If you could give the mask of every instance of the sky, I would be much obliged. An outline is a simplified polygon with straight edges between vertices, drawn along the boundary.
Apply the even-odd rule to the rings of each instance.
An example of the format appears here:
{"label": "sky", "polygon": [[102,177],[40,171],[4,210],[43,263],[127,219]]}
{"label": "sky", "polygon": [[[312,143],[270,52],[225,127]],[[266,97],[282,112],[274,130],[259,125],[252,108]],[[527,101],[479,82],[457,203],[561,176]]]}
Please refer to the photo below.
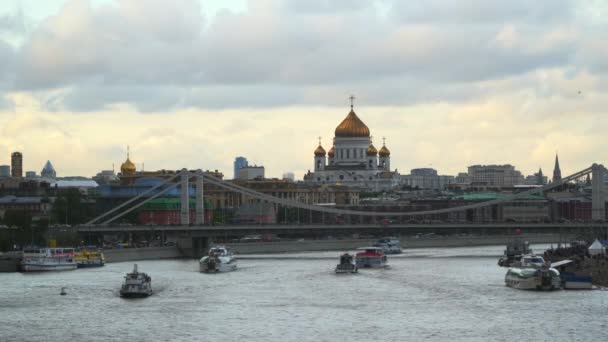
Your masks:
{"label": "sky", "polygon": [[285,172],[294,172],[299,179],[312,166],[319,135],[326,150],[330,148],[335,128],[349,112],[349,95],[355,95],[355,111],[370,129],[378,148],[384,136],[391,153],[391,166],[406,175],[411,168],[434,167],[441,174],[457,174],[473,164],[513,164],[527,176],[541,168],[550,175],[557,151],[564,176],[607,159],[606,136],[608,129],[608,44],[608,3],[601,1],[548,0],[544,1],[513,0],[508,2],[431,0],[423,2],[391,0],[257,0],[253,1],[157,0],[5,0],[0,3],[0,164],[10,164],[10,152],[22,151],[25,169],[40,172],[46,160],[51,160],[59,176],[92,176],[103,169],[119,168],[130,145],[131,160],[146,170],[186,168],[220,170],[230,179],[235,156],[246,156],[251,164],[265,165],[267,177],[280,177]]}

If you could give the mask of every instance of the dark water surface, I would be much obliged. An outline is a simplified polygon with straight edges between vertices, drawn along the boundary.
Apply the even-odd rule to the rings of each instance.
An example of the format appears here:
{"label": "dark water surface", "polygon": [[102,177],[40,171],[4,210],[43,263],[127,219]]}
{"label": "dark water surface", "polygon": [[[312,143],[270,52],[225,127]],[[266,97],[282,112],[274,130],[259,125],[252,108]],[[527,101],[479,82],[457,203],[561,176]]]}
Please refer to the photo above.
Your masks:
{"label": "dark water surface", "polygon": [[[239,271],[222,274],[200,274],[196,260],[139,261],[139,270],[152,275],[154,295],[146,299],[128,300],[119,297],[118,292],[124,274],[132,269],[133,263],[109,264],[102,268],[43,274],[0,273],[0,341],[371,341],[591,341],[608,339],[608,291],[525,292],[504,287],[505,270],[495,265],[503,247],[475,247],[409,250],[402,256],[389,258],[390,270],[363,270],[357,275],[336,275],[332,272],[340,253],[320,253],[244,258],[239,261]],[[65,285],[69,294],[60,297],[59,292]]]}

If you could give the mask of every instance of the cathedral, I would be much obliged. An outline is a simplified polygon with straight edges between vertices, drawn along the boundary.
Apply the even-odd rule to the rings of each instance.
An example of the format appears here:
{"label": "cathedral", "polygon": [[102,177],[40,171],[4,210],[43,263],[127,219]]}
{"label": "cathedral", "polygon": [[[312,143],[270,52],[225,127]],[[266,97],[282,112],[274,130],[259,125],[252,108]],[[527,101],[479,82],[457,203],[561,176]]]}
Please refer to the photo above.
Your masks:
{"label": "cathedral", "polygon": [[327,153],[319,140],[319,145],[314,152],[314,172],[308,171],[303,180],[308,183],[353,186],[360,187],[370,191],[386,191],[394,188],[399,185],[400,177],[397,171],[390,171],[390,152],[385,143],[379,150],[373,145],[369,129],[357,115],[354,111],[351,96],[351,110],[343,121],[337,126],[331,149]]}

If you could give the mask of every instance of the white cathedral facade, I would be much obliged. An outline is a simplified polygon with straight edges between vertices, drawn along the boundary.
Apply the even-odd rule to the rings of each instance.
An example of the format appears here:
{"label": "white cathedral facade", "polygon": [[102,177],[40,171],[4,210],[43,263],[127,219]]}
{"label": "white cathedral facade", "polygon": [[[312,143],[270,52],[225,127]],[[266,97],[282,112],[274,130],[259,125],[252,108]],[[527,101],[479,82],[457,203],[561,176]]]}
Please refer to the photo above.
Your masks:
{"label": "white cathedral facade", "polygon": [[390,171],[390,152],[384,143],[379,151],[373,146],[369,129],[355,113],[351,103],[351,110],[347,116],[336,128],[332,147],[327,154],[320,141],[314,153],[314,172],[308,171],[303,180],[308,183],[352,186],[361,187],[368,191],[386,191],[394,188],[399,185],[400,177],[397,171]]}

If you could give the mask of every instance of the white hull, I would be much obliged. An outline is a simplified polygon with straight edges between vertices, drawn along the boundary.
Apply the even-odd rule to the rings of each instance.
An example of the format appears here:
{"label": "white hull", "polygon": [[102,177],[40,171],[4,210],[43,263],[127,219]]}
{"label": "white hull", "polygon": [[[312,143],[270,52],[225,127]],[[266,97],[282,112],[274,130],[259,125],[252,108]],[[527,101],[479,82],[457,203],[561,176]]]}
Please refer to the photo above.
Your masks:
{"label": "white hull", "polygon": [[[510,269],[510,270],[505,277],[505,285],[509,287],[521,290],[540,290],[545,291],[556,290],[561,288],[561,279],[558,274],[549,276],[549,278],[545,272],[545,277],[543,277],[539,274],[535,275],[525,276],[518,275]],[[533,272],[533,270],[528,270],[529,272]]]}
{"label": "white hull", "polygon": [[75,262],[69,263],[46,263],[30,262],[26,262],[22,264],[22,272],[29,272],[52,271],[62,271],[73,270],[77,268],[77,264]]}

